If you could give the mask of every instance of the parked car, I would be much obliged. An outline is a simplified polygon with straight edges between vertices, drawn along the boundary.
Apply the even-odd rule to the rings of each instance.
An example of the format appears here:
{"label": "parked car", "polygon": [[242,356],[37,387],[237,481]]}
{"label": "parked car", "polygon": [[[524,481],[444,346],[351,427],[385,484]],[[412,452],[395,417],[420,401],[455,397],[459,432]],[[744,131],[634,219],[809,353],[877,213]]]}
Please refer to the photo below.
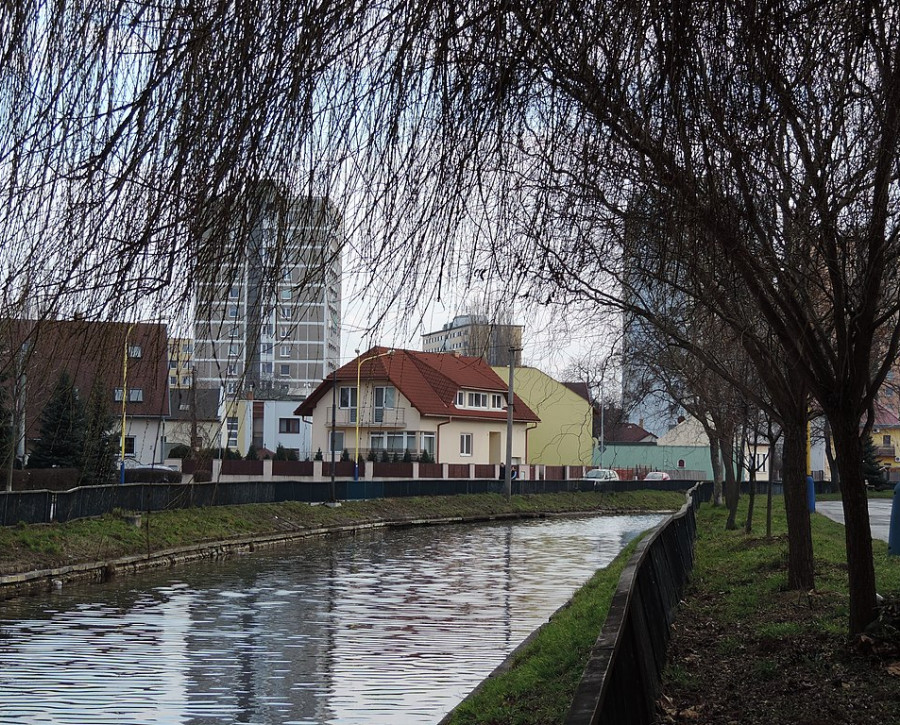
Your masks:
{"label": "parked car", "polygon": [[670,475],[667,473],[659,471],[651,471],[644,477],[643,481],[666,481],[670,480]]}
{"label": "parked car", "polygon": [[581,480],[590,483],[596,488],[599,483],[610,481],[618,481],[619,477],[616,471],[611,469],[593,469],[586,472]]}

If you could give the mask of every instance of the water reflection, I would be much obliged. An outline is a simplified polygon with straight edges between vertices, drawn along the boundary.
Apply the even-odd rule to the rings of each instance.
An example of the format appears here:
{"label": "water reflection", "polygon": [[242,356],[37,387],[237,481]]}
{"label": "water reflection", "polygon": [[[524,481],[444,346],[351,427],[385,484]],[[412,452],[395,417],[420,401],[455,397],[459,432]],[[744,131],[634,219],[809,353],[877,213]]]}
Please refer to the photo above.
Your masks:
{"label": "water reflection", "polygon": [[0,604],[0,723],[160,723],[433,723],[440,719],[576,590],[595,570],[607,564],[637,533],[656,524],[661,517],[627,516],[375,531],[353,537],[307,541],[288,549],[216,563],[208,563]]}

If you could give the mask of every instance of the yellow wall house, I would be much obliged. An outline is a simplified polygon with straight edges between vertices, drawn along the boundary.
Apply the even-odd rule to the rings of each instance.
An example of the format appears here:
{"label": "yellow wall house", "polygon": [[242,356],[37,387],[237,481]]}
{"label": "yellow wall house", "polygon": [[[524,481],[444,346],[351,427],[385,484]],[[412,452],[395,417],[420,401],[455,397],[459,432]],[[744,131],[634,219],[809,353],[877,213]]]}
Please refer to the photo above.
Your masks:
{"label": "yellow wall house", "polygon": [[[592,435],[592,409],[590,403],[583,397],[538,369],[530,367],[515,367],[513,379],[514,393],[522,399],[540,419],[527,434],[528,463],[548,465],[592,465],[593,440]],[[509,367],[495,367],[494,371],[508,384]]]}
{"label": "yellow wall house", "polygon": [[[374,454],[402,455],[407,451],[417,459],[424,451],[438,463],[499,464],[505,459],[507,431],[506,384],[481,357],[374,347],[334,372],[296,409],[295,414],[312,418],[312,451],[321,450],[327,460],[332,450],[337,454],[347,451],[352,461],[356,451],[363,460]],[[516,395],[513,410],[512,458],[514,464],[526,463],[526,430],[539,421],[538,416]]]}

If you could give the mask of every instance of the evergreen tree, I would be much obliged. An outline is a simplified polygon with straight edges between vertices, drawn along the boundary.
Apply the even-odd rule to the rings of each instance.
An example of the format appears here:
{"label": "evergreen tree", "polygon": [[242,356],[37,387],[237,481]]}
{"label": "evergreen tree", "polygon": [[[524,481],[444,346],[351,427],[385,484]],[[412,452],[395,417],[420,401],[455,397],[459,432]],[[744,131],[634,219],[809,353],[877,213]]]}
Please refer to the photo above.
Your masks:
{"label": "evergreen tree", "polygon": [[252,461],[260,460],[255,446],[255,445],[251,444],[248,448],[245,458],[245,460]]}
{"label": "evergreen tree", "polygon": [[868,485],[876,487],[884,483],[884,478],[883,472],[876,455],[876,447],[871,435],[868,435],[863,443],[863,457],[862,466],[864,479]]}
{"label": "evergreen tree", "polygon": [[102,386],[95,384],[88,402],[84,432],[84,444],[82,458],[81,482],[86,485],[106,485],[113,482],[117,457],[117,436],[113,432],[115,420],[109,408]]}
{"label": "evergreen tree", "polygon": [[78,392],[68,374],[64,371],[60,375],[52,394],[40,416],[40,436],[29,458],[29,467],[34,468],[62,467],[67,468],[81,468],[83,454],[86,417],[84,404],[79,397]]}

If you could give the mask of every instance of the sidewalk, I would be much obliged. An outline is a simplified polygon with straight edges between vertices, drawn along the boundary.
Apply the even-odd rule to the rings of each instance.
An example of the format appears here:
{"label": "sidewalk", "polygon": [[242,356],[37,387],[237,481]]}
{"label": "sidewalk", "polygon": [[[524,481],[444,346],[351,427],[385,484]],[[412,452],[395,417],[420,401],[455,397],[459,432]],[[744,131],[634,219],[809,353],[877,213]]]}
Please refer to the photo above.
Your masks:
{"label": "sidewalk", "polygon": [[[892,503],[892,499],[869,499],[869,507],[870,525],[872,538],[888,542],[889,532]],[[841,501],[816,501],[816,512],[821,514],[839,523],[844,524],[844,514]]]}

